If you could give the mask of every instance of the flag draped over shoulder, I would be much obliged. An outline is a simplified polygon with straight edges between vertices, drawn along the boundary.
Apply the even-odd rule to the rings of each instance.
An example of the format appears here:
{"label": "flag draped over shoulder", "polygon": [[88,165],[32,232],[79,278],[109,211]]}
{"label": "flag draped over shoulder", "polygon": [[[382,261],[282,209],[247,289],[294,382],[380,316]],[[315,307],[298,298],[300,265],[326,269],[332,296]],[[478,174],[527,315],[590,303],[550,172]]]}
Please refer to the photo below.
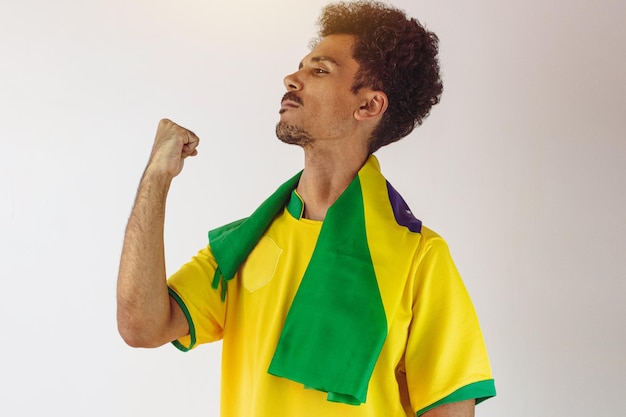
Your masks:
{"label": "flag draped over shoulder", "polygon": [[[313,253],[288,313],[268,373],[302,383],[305,387],[326,392],[328,400],[354,405],[365,403],[370,378],[387,335],[387,315],[381,294],[381,288],[398,294],[402,292],[406,278],[398,275],[397,271],[408,271],[420,237],[421,222],[413,216],[402,198],[381,175],[377,159],[372,155],[351,183],[327,212]],[[210,231],[209,235],[210,245],[218,265],[212,286],[217,289],[221,283],[223,297],[226,293],[228,281],[234,278],[239,268],[277,214],[284,208],[300,178],[301,172],[283,184],[249,217]],[[397,251],[401,256],[394,256],[389,265],[375,266],[372,261],[372,252],[380,249]]]}

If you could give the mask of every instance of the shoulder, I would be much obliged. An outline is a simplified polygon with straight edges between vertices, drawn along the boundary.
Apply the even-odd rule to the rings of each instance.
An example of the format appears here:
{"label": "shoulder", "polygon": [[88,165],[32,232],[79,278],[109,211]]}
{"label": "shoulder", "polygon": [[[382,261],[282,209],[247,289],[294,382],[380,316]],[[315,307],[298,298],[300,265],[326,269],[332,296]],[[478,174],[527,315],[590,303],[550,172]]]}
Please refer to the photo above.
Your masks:
{"label": "shoulder", "polygon": [[442,284],[445,280],[449,282],[456,281],[460,281],[460,277],[449,249],[449,247],[445,239],[431,229],[424,227],[422,229],[420,242],[414,258],[412,267],[414,272],[419,279],[428,281],[434,279]]}
{"label": "shoulder", "polygon": [[448,245],[444,238],[437,233],[433,230],[425,226],[422,226],[420,234],[421,238],[419,253],[425,255],[430,252],[442,252],[449,253]]}

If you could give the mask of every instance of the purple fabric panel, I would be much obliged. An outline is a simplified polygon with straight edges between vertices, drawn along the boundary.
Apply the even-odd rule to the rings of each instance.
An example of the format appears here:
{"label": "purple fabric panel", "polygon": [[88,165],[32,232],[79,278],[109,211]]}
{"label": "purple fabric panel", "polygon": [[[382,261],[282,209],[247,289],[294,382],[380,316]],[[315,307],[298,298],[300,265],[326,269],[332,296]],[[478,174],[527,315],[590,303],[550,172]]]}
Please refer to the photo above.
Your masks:
{"label": "purple fabric panel", "polygon": [[391,203],[395,219],[399,225],[407,227],[411,231],[415,233],[421,233],[422,222],[415,217],[405,201],[399,193],[395,190],[391,184],[387,181],[387,186],[389,198]]}

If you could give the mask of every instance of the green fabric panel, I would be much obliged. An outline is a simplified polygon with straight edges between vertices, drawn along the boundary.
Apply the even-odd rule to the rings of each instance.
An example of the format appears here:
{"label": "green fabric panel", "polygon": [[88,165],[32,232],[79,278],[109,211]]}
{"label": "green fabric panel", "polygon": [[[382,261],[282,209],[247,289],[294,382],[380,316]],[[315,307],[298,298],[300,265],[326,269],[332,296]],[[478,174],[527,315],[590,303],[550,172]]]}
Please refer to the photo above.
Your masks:
{"label": "green fabric panel", "polygon": [[463,387],[433,404],[415,413],[418,417],[430,410],[440,405],[474,399],[476,400],[476,405],[483,401],[496,395],[495,384],[494,380],[490,379],[470,384]]}
{"label": "green fabric panel", "polygon": [[340,403],[357,406],[361,404],[362,402],[354,397],[355,396],[341,394],[334,392],[328,392],[327,397],[327,401]]}
{"label": "green fabric panel", "polygon": [[[315,249],[286,319],[269,371],[273,375],[284,377],[330,394],[327,399],[355,405],[365,402],[370,378],[387,333],[386,317],[373,266],[367,241],[365,219],[360,180],[358,175],[335,203],[329,208],[321,229]],[[354,320],[354,311],[359,311],[364,320]]]}
{"label": "green fabric panel", "polygon": [[213,289],[217,289],[219,287],[219,283],[220,283],[222,279],[222,275],[219,266],[218,266],[215,271],[214,276],[212,282],[212,287]]}
{"label": "green fabric panel", "polygon": [[301,171],[282,185],[268,199],[264,201],[250,217],[242,219],[216,229],[209,231],[209,240],[213,254],[219,266],[224,280],[228,281],[234,277],[239,267],[253,249],[273,219],[284,207],[292,191],[298,183]]}
{"label": "green fabric panel", "polygon": [[172,289],[168,287],[168,290],[170,297],[171,295],[181,308],[188,322],[189,327],[190,339],[190,343],[189,347],[186,347],[177,340],[171,342],[175,347],[184,352],[191,350],[196,344],[196,337],[194,324],[190,314],[184,302],[176,292]]}

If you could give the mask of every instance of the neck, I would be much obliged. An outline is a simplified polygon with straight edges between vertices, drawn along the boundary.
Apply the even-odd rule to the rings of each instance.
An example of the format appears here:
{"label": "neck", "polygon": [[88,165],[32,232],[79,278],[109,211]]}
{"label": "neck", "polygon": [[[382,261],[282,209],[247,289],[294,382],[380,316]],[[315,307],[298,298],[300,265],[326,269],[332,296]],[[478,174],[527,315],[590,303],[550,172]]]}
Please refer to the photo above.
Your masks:
{"label": "neck", "polygon": [[340,152],[336,151],[316,149],[312,147],[305,147],[305,167],[296,190],[304,202],[304,217],[313,220],[323,220],[328,209],[346,189],[368,158],[368,153],[366,149],[344,149]]}

